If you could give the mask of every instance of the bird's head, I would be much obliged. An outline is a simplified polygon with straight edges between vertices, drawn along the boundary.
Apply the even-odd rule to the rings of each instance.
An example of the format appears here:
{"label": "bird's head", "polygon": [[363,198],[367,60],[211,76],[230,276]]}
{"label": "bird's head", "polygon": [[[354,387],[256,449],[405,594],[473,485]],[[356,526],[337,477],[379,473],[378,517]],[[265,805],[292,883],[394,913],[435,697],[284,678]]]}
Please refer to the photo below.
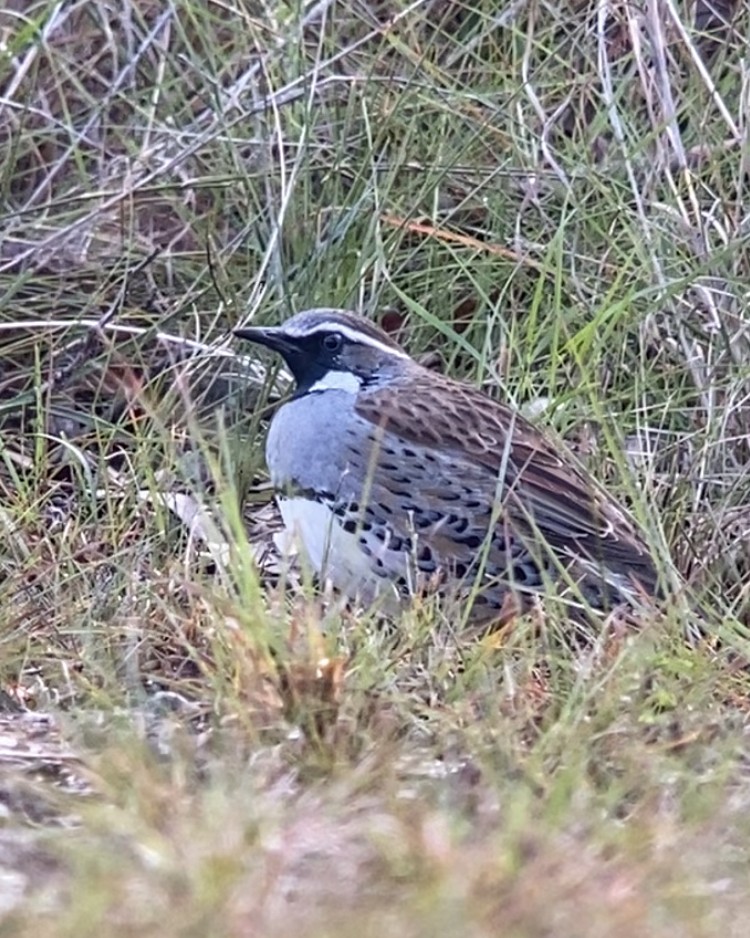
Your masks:
{"label": "bird's head", "polygon": [[238,338],[262,345],[281,354],[295,378],[298,395],[336,389],[356,393],[364,387],[396,375],[412,361],[404,350],[380,328],[370,321],[344,310],[322,308],[303,311],[277,327],[252,327],[236,329],[234,333]]}

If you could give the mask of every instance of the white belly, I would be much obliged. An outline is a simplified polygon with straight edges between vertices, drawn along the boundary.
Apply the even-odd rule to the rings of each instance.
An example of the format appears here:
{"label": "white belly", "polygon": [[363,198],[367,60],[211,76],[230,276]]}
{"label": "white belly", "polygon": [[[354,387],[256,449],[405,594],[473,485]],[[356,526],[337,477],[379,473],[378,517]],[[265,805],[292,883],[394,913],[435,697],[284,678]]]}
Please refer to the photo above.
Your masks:
{"label": "white belly", "polygon": [[332,512],[324,505],[305,498],[279,496],[278,503],[285,526],[295,545],[300,547],[312,570],[322,580],[328,580],[340,591],[350,598],[368,605],[375,604],[385,611],[394,612],[400,605],[398,593],[388,579],[377,575],[372,571],[371,561],[361,549],[356,534],[345,531],[338,522]]}

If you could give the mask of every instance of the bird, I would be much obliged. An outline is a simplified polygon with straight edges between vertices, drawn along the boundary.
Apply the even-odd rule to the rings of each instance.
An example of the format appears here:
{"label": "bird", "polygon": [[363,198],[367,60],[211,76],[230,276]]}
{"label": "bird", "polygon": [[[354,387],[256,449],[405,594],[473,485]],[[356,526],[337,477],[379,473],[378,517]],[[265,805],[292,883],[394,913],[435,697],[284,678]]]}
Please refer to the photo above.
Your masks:
{"label": "bird", "polygon": [[660,586],[656,566],[643,534],[627,512],[566,449],[510,406],[476,387],[422,366],[373,321],[346,309],[316,308],[297,313],[279,326],[250,326],[233,330],[236,337],[279,353],[292,373],[296,390],[273,414],[266,442],[266,460],[285,528],[296,538],[314,573],[349,599],[393,616],[416,596],[432,592],[453,603],[463,625],[488,626],[506,616],[531,610],[545,596],[559,596],[574,615],[601,614],[658,596]]}

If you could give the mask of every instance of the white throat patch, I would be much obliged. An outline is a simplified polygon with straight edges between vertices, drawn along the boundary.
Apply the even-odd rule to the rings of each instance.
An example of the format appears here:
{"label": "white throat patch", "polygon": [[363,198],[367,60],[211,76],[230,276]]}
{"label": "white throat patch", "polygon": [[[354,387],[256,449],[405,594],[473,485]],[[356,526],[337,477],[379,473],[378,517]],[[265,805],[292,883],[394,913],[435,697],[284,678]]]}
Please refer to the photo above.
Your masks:
{"label": "white throat patch", "polygon": [[355,395],[360,391],[362,382],[357,376],[348,371],[330,370],[312,385],[307,393],[311,393],[328,390],[343,390]]}

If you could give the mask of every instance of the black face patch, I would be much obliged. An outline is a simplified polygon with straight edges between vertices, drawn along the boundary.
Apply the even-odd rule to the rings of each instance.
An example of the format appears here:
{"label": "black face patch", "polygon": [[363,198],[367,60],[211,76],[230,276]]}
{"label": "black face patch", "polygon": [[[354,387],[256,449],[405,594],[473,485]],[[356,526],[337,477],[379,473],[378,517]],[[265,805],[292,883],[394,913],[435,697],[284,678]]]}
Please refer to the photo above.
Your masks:
{"label": "black face patch", "polygon": [[320,331],[307,336],[297,337],[289,340],[289,346],[282,353],[295,379],[297,386],[297,396],[306,392],[329,372],[342,370],[341,357],[347,341],[341,334],[334,331]]}

